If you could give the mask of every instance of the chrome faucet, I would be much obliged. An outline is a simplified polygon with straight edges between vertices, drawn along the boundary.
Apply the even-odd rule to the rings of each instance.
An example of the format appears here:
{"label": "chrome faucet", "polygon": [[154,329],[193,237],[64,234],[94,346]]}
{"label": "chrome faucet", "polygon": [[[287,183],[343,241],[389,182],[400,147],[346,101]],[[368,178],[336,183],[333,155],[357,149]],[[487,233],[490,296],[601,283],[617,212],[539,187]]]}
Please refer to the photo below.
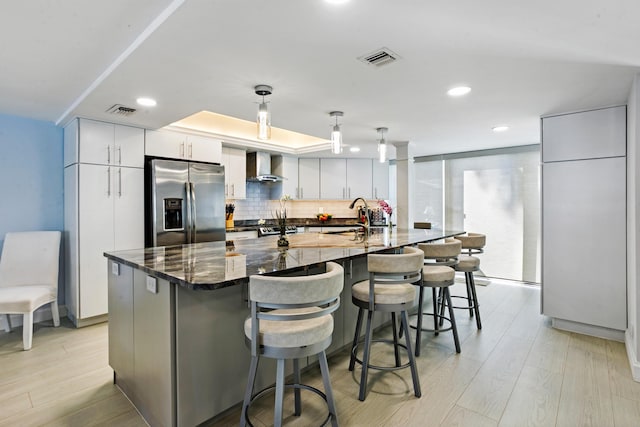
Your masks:
{"label": "chrome faucet", "polygon": [[359,198],[354,199],[352,203],[349,206],[350,209],[353,209],[357,201],[361,199],[364,204],[365,214],[365,224],[363,224],[363,238],[364,246],[368,248],[369,241],[369,237],[370,219],[368,205],[365,199],[361,197],[357,197]]}

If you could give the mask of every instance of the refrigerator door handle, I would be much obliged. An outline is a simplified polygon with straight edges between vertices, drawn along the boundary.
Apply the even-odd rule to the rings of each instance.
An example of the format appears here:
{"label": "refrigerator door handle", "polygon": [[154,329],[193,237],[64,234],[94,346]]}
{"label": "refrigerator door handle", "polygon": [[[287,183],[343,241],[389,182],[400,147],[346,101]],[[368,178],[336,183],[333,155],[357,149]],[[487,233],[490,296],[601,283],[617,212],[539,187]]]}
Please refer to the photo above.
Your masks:
{"label": "refrigerator door handle", "polygon": [[193,183],[189,183],[190,186],[191,196],[192,222],[192,239],[191,243],[196,243],[197,233],[197,226],[196,228],[197,221],[196,198],[195,190],[195,186]]}
{"label": "refrigerator door handle", "polygon": [[191,228],[193,223],[192,214],[192,208],[191,192],[190,188],[191,184],[190,182],[185,182],[186,204],[185,208],[187,217],[186,223],[187,237],[187,243],[192,243],[192,237],[191,232],[192,232]]}

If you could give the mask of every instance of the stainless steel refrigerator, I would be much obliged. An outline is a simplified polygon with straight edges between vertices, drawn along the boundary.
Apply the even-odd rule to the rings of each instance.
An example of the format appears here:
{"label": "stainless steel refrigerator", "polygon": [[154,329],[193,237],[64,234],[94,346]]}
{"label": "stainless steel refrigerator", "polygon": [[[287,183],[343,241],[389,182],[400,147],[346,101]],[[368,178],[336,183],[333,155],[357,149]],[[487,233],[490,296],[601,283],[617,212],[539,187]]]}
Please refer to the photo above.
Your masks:
{"label": "stainless steel refrigerator", "polygon": [[146,246],[164,246],[225,240],[224,166],[215,164],[159,159],[148,159],[146,163],[146,206],[145,210]]}

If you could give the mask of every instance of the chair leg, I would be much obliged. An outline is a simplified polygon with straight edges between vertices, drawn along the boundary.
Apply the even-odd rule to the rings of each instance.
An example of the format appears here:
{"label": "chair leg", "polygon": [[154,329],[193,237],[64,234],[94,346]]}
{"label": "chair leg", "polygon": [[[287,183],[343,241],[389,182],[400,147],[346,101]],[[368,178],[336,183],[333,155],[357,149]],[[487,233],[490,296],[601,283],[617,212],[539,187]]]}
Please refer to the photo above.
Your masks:
{"label": "chair leg", "polygon": [[439,323],[438,316],[439,308],[438,297],[436,293],[436,288],[432,288],[433,308],[434,332],[437,337],[439,334],[438,330],[439,328]]}
{"label": "chair leg", "polygon": [[479,303],[477,297],[475,283],[475,279],[472,272],[471,274],[470,272],[471,284],[470,289],[471,289],[476,319],[477,328],[482,330],[482,325],[480,317],[479,307]]}
{"label": "chair leg", "polygon": [[[419,398],[421,395],[421,388],[420,384],[416,365],[416,361],[411,348],[411,341],[408,333],[405,337],[405,344],[407,348],[407,354],[408,354],[413,383],[414,389],[414,395]],[[401,321],[404,329],[408,328],[408,318],[407,311],[402,310],[401,315]]]}
{"label": "chair leg", "polygon": [[338,427],[337,413],[329,374],[329,370],[325,351],[322,351],[319,355],[319,361],[323,382],[325,393],[327,399],[327,403],[329,410],[332,415],[332,420],[331,422],[333,427]]}
{"label": "chair leg", "polygon": [[[444,324],[444,321],[445,307],[448,303],[449,308],[451,308],[451,300],[447,301],[445,298],[444,293],[444,288],[440,288],[439,293],[439,297],[437,298],[441,301],[440,304],[439,325],[441,328]],[[447,292],[448,294],[448,290],[447,288]]]}
{"label": "chair leg", "polygon": [[274,417],[274,427],[282,427],[283,415],[284,384],[285,359],[278,359],[277,362],[276,387],[275,394]]}
{"label": "chair leg", "polygon": [[357,346],[360,334],[362,323],[364,313],[362,308],[359,308],[355,331],[354,338],[351,349],[352,350],[350,360],[349,367],[348,371],[353,371],[355,364],[356,353],[355,350]]}
{"label": "chair leg", "polygon": [[[359,395],[359,400],[364,401],[366,396],[367,380],[369,362],[370,356],[370,352],[372,337],[372,331],[373,311],[368,309],[367,317],[367,321],[365,339],[365,346],[364,350],[362,368],[360,388]],[[405,339],[407,336],[405,334]]]}
{"label": "chair leg", "polygon": [[446,298],[446,301],[449,308],[449,312],[451,325],[454,338],[455,347],[457,353],[460,353],[461,351],[457,328],[454,312],[454,308],[453,308],[450,294],[448,286],[447,288],[443,288],[444,297]]}
{"label": "chair leg", "polygon": [[475,302],[473,298],[472,285],[473,277],[471,272],[465,272],[465,280],[467,295],[468,306],[469,308],[469,313],[470,317],[474,317],[473,306],[474,302]]}
{"label": "chair leg", "polygon": [[53,301],[51,304],[51,309],[54,327],[58,327],[60,326],[60,322],[58,305],[57,301]]}
{"label": "chair leg", "polygon": [[11,332],[11,325],[10,318],[10,314],[5,314],[5,326],[4,328],[7,333]]}
{"label": "chair leg", "polygon": [[30,350],[32,346],[33,326],[33,312],[23,313],[23,346],[24,350]]}
{"label": "chair leg", "polygon": [[392,312],[391,315],[392,330],[393,334],[394,350],[394,355],[395,359],[396,367],[399,367],[401,365],[399,352],[398,337],[396,321],[396,317],[394,312]]}
{"label": "chair leg", "polygon": [[416,357],[420,356],[421,338],[422,326],[423,306],[424,290],[424,286],[420,286],[419,295],[418,309],[417,318],[416,337],[415,354]]}
{"label": "chair leg", "polygon": [[[300,388],[296,387],[294,389],[294,416],[300,416],[301,414]],[[294,379],[294,384],[297,385],[301,384],[300,375],[299,360],[296,358],[293,359]]]}
{"label": "chair leg", "polygon": [[240,424],[241,427],[245,427],[247,424],[247,410],[252,397],[255,380],[258,366],[259,356],[252,356],[251,361],[248,379],[242,408]]}

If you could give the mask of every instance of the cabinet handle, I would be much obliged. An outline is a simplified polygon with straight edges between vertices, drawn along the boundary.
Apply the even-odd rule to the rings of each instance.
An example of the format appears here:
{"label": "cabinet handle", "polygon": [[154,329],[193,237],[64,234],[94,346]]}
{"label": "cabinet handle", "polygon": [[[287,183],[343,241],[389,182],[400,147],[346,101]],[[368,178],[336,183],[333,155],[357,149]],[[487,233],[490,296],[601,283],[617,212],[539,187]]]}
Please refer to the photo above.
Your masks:
{"label": "cabinet handle", "polygon": [[180,145],[180,157],[185,157],[185,144],[183,141]]}
{"label": "cabinet handle", "polygon": [[123,169],[119,168],[118,171],[118,197],[121,198],[122,196],[122,187],[121,170]]}
{"label": "cabinet handle", "polygon": [[111,164],[111,147],[109,146],[107,146],[107,164]]}
{"label": "cabinet handle", "polygon": [[303,189],[304,188],[300,187],[300,198],[302,199],[304,198],[303,193]]}
{"label": "cabinet handle", "polygon": [[107,196],[110,197],[111,195],[111,169],[109,166],[107,169]]}
{"label": "cabinet handle", "polygon": [[122,161],[122,151],[121,146],[119,146],[117,147],[118,155],[118,164],[121,165]]}
{"label": "cabinet handle", "polygon": [[229,188],[228,184],[225,184],[225,196],[228,196],[229,192],[228,194],[228,186]]}
{"label": "cabinet handle", "polygon": [[348,197],[350,200],[351,196],[351,190],[349,186],[348,191]]}
{"label": "cabinet handle", "polygon": [[190,159],[192,158],[193,150],[193,144],[191,143],[189,143],[188,150],[189,155],[188,155]]}
{"label": "cabinet handle", "polygon": [[235,184],[231,184],[231,192],[232,196],[235,196]]}

